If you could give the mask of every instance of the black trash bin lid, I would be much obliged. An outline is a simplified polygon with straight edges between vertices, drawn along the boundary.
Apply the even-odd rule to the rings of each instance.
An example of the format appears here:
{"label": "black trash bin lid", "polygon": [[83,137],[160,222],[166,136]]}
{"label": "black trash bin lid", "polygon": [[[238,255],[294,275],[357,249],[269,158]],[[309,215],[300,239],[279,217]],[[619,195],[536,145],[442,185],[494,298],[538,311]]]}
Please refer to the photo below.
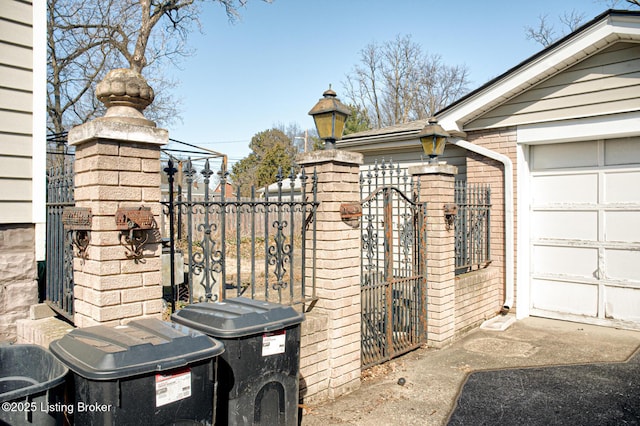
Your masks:
{"label": "black trash bin lid", "polygon": [[171,316],[172,321],[200,331],[217,338],[232,338],[241,337],[279,330],[294,325],[300,324],[304,319],[304,314],[296,311],[291,307],[275,303],[250,299],[244,297],[228,298],[222,302],[200,303],[187,306]]}
{"label": "black trash bin lid", "polygon": [[196,362],[215,357],[224,352],[222,343],[199,332],[180,325],[149,318],[132,321],[125,325],[112,327],[106,326],[98,326],[75,329],[62,338],[51,343],[50,350],[75,373],[88,379],[97,380],[110,380],[184,367]]}

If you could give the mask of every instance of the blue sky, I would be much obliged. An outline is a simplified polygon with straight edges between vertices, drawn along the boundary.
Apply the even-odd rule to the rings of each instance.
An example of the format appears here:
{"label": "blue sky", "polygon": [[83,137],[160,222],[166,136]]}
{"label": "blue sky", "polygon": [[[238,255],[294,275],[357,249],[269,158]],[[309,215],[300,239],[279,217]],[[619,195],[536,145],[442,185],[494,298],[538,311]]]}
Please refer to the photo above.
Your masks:
{"label": "blue sky", "polygon": [[444,63],[451,65],[466,64],[470,70],[471,90],[478,87],[541,50],[541,46],[525,37],[525,26],[535,26],[540,15],[546,14],[562,30],[556,18],[564,12],[574,10],[583,12],[589,21],[607,8],[604,2],[596,0],[461,0],[443,1],[421,0],[275,0],[270,4],[255,0],[249,0],[238,23],[229,23],[223,10],[218,4],[204,6],[201,21],[203,33],[193,32],[188,42],[197,52],[185,60],[176,75],[181,83],[174,91],[182,104],[182,122],[169,127],[171,138],[202,146],[227,154],[231,163],[247,155],[252,136],[277,124],[297,123],[301,128],[313,128],[313,120],[307,114],[331,83],[340,98],[346,76],[358,62],[359,52],[370,42],[382,43],[401,35],[410,35],[426,52],[441,55]]}

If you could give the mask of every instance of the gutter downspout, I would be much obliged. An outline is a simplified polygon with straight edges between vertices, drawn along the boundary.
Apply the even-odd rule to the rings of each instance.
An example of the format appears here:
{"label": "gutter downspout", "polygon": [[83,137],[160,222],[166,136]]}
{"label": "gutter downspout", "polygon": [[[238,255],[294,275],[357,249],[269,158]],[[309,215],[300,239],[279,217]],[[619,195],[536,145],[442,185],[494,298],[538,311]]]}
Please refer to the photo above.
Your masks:
{"label": "gutter downspout", "polygon": [[461,139],[453,137],[449,139],[448,142],[467,150],[473,152],[500,162],[504,165],[504,195],[505,233],[504,237],[505,241],[505,273],[506,277],[505,288],[505,296],[503,306],[503,312],[508,310],[513,306],[514,298],[514,230],[514,209],[513,204],[514,200],[513,193],[514,186],[513,177],[513,165],[511,159],[504,155]]}

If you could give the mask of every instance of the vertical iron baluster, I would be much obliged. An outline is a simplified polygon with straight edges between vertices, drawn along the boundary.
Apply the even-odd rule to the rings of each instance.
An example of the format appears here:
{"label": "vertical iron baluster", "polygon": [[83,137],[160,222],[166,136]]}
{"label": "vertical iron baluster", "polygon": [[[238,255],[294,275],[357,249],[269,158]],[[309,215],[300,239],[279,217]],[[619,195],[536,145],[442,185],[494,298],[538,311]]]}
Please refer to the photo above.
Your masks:
{"label": "vertical iron baluster", "polygon": [[187,162],[187,166],[184,172],[187,186],[187,202],[186,206],[187,222],[187,240],[188,262],[189,267],[188,272],[188,281],[189,301],[190,305],[194,302],[193,298],[194,290],[194,272],[193,249],[193,219],[194,209],[192,189],[195,175],[195,168],[194,170],[190,157]]}
{"label": "vertical iron baluster", "polygon": [[300,185],[301,209],[302,213],[300,234],[301,238],[301,292],[302,309],[304,313],[306,309],[306,258],[307,260],[306,251],[306,235],[308,207],[307,202],[306,185],[307,177],[305,173],[304,167],[302,167],[299,174]]}
{"label": "vertical iron baluster", "polygon": [[313,226],[312,241],[313,239],[312,256],[312,296],[315,301],[316,298],[316,262],[317,258],[316,254],[317,244],[317,225],[316,216],[318,204],[317,193],[317,184],[318,180],[316,168],[314,167],[312,183],[313,199],[313,220],[312,222]]}
{"label": "vertical iron baluster", "polygon": [[486,232],[487,239],[486,248],[486,252],[485,261],[491,260],[491,239],[490,230],[491,228],[490,223],[491,191],[490,185],[487,184],[486,193],[486,223],[487,221]]}
{"label": "vertical iron baluster", "polygon": [[[221,172],[220,186],[221,184],[220,209],[219,208],[221,232],[220,230],[221,257],[220,260],[221,273],[220,292],[220,298],[223,300],[227,298],[226,293],[226,254],[226,220],[227,222],[226,213],[227,202],[226,197],[226,193],[227,175],[226,170],[222,169]],[[207,189],[205,186],[205,192]]]}
{"label": "vertical iron baluster", "polygon": [[278,296],[278,302],[282,304],[282,290],[281,283],[282,277],[275,271],[278,271],[279,261],[278,256],[283,255],[278,249],[278,242],[282,236],[282,225],[283,227],[282,218],[282,190],[283,180],[282,169],[280,166],[278,169],[277,180],[278,191],[277,200],[277,219],[278,227],[274,237],[275,239],[274,244],[276,257],[275,260],[275,269],[274,273],[276,274],[276,285]]}
{"label": "vertical iron baluster", "polygon": [[173,166],[173,161],[170,159],[167,166],[164,170],[167,174],[168,178],[169,194],[169,213],[170,253],[170,270],[171,300],[171,312],[175,312],[177,295],[175,284],[175,266],[174,262],[175,258],[175,239],[174,218],[175,220],[174,209],[175,206],[173,197],[174,197],[173,187],[174,179],[174,175],[177,171]]}
{"label": "vertical iron baluster", "polygon": [[268,263],[269,237],[269,217],[271,209],[271,202],[269,198],[265,199],[264,224],[264,274],[265,300],[269,301],[269,267]]}
{"label": "vertical iron baluster", "polygon": [[251,188],[250,215],[251,240],[250,244],[251,254],[251,270],[250,275],[251,283],[250,281],[251,289],[251,298],[255,300],[255,243],[256,245],[255,232],[256,203],[255,194],[255,188],[252,184]]}
{"label": "vertical iron baluster", "polygon": [[289,250],[289,283],[290,303],[294,302],[294,286],[295,266],[294,251],[295,244],[294,237],[295,239],[294,220],[295,206],[296,206],[294,198],[295,181],[296,177],[294,168],[292,167],[289,177],[290,181],[290,198],[289,202],[290,216],[289,224],[290,228],[290,232],[289,241],[291,245],[291,250]]}
{"label": "vertical iron baluster", "polygon": [[234,203],[236,210],[236,276],[237,296],[241,296],[243,291],[242,287],[241,272],[241,246],[242,242],[241,221],[242,206],[240,202],[241,194],[240,190],[240,186],[238,186],[236,192],[236,202]]}

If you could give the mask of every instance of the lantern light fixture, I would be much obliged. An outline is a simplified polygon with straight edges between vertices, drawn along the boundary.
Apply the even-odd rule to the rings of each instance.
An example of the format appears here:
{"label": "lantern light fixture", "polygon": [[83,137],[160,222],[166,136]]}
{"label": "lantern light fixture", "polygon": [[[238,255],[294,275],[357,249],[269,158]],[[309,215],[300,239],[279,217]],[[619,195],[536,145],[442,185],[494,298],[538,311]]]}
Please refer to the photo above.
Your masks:
{"label": "lantern light fixture", "polygon": [[323,96],[308,113],[313,117],[319,138],[325,141],[325,149],[335,149],[335,143],[342,138],[342,136],[347,118],[350,116],[350,109],[339,100],[335,91],[332,90],[330,85],[328,90],[323,93]]}
{"label": "lantern light fixture", "polygon": [[443,155],[447,138],[451,136],[439,125],[437,120],[434,116],[428,120],[428,124],[418,133],[418,137],[422,145],[424,153],[430,157],[430,163],[437,163],[437,157]]}

